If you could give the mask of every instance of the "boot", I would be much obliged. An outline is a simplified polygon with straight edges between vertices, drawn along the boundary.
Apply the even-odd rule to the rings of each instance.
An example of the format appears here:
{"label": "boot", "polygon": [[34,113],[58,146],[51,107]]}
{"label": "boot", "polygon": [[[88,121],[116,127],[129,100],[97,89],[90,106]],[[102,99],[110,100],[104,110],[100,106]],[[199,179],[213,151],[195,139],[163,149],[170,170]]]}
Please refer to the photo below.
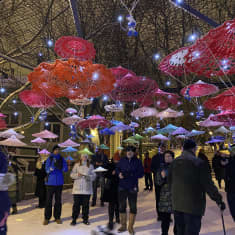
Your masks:
{"label": "boot", "polygon": [[135,234],[134,229],[133,227],[135,222],[136,214],[134,214],[130,213],[129,216],[129,220],[128,231],[130,235],[134,235]]}
{"label": "boot", "polygon": [[126,213],[120,213],[120,218],[121,226],[118,230],[118,233],[121,233],[126,231],[127,229],[127,217]]}

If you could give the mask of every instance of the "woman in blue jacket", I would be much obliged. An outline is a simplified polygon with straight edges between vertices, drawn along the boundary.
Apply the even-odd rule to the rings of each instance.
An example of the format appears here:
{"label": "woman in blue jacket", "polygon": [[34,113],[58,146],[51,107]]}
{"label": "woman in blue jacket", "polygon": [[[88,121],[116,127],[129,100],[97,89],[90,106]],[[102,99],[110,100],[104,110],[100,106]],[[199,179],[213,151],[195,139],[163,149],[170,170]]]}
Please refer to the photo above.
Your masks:
{"label": "woman in blue jacket", "polygon": [[119,228],[118,232],[123,232],[127,230],[127,216],[126,212],[127,202],[127,198],[129,205],[130,209],[129,220],[128,230],[130,234],[134,234],[134,230],[133,227],[135,222],[135,218],[137,213],[137,205],[138,183],[138,179],[144,177],[144,170],[141,161],[135,156],[136,148],[133,146],[128,146],[126,149],[126,156],[121,159],[117,165],[116,172],[119,177],[119,207],[121,227]]}
{"label": "woman in blue jacket", "polygon": [[48,175],[46,184],[47,186],[47,196],[45,210],[45,218],[43,224],[44,225],[48,225],[50,219],[52,215],[52,204],[53,196],[55,197],[54,212],[54,217],[56,221],[57,224],[62,224],[62,222],[60,218],[61,216],[61,211],[62,205],[61,200],[62,192],[64,181],[63,172],[67,172],[68,171],[68,167],[66,162],[63,157],[59,154],[59,148],[57,145],[53,147],[53,152],[46,161],[46,172]]}

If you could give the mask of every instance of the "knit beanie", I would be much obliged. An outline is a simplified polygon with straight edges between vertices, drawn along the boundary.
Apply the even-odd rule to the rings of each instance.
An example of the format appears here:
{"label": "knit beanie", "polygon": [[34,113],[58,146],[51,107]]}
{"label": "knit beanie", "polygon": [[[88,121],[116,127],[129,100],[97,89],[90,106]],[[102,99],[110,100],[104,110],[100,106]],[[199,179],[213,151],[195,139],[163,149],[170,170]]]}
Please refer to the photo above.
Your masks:
{"label": "knit beanie", "polygon": [[188,139],[184,141],[183,148],[185,150],[189,150],[195,148],[197,146],[195,142],[196,141],[190,140],[192,139]]}

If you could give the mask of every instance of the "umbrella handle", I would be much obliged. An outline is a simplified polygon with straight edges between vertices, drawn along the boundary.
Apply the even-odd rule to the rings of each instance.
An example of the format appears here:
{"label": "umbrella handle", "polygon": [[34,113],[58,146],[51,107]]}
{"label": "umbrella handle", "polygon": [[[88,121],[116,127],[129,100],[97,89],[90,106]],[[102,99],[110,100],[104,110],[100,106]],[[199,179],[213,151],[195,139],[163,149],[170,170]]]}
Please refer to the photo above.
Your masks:
{"label": "umbrella handle", "polygon": [[223,212],[221,209],[221,215],[223,228],[224,235],[226,235],[226,231],[224,219]]}

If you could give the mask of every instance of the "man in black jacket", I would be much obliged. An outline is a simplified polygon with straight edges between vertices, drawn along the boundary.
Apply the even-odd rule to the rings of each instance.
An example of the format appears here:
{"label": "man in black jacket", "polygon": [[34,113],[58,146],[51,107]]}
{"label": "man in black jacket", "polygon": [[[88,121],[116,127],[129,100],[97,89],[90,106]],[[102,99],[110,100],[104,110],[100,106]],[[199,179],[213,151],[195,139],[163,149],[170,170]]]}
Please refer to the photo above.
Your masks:
{"label": "man in black jacket", "polygon": [[164,164],[164,157],[163,153],[165,152],[166,148],[167,147],[163,144],[160,144],[159,147],[159,152],[154,156],[153,156],[151,164],[151,171],[153,172],[154,178],[155,195],[156,203],[156,210],[158,218],[158,222],[159,221],[161,220],[159,210],[158,204],[160,199],[160,196],[161,186],[158,185],[156,181],[156,175],[161,166]]}

